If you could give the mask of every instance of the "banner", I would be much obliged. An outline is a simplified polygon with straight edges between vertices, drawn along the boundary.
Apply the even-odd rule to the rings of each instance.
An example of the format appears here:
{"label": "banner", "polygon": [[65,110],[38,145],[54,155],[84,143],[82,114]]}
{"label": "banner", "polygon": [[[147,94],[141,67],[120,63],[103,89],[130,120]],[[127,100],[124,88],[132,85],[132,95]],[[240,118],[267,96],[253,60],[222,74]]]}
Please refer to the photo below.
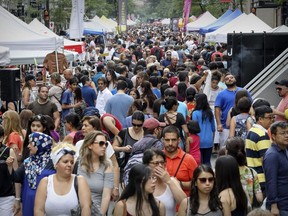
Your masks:
{"label": "banner", "polygon": [[84,8],[85,0],[72,0],[72,10],[70,20],[69,33],[69,37],[75,39],[79,39],[82,37],[83,33],[84,26],[83,22],[84,14]]}
{"label": "banner", "polygon": [[126,31],[127,21],[127,0],[119,0],[118,3],[119,4],[118,7],[119,9],[118,14],[119,28],[120,32],[125,31]]}
{"label": "banner", "polygon": [[193,0],[185,0],[184,3],[183,12],[184,26],[183,31],[186,32],[186,26],[189,22],[189,17],[192,1]]}

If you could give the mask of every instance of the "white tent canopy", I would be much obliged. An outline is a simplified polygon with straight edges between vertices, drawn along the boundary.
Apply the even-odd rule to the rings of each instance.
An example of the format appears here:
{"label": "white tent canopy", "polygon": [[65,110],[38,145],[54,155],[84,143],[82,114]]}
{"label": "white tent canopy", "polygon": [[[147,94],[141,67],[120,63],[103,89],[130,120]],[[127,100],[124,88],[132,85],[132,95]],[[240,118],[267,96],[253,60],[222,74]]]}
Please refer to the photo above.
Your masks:
{"label": "white tent canopy", "polygon": [[[30,26],[36,31],[41,34],[42,34],[46,36],[57,37],[62,38],[62,36],[59,36],[52,31],[44,25],[36,18],[34,20],[30,22],[29,26]],[[85,43],[83,42],[78,42],[74,41],[64,38],[64,49],[75,51],[79,52],[77,53],[81,53],[84,51],[85,47]]]}
{"label": "white tent canopy", "polygon": [[27,24],[0,6],[0,27],[1,31],[0,40],[0,45],[7,47],[11,50],[54,50],[58,48],[63,47],[63,40],[55,37],[48,36],[44,36],[36,32]]}
{"label": "white tent canopy", "polygon": [[206,12],[200,16],[199,15],[198,19],[193,22],[189,23],[188,23],[186,27],[187,31],[199,31],[200,28],[204,27],[209,25],[217,20],[208,10],[207,12]]}
{"label": "white tent canopy", "polygon": [[274,32],[272,33],[276,32],[274,33],[288,32],[288,27],[284,25],[280,25],[282,26],[279,26],[275,28],[271,29],[265,32],[270,32],[268,33]]}
{"label": "white tent canopy", "polygon": [[161,21],[162,25],[170,25],[171,21],[171,19],[170,18],[166,18]]}
{"label": "white tent canopy", "polygon": [[252,32],[256,33],[260,33],[268,30],[272,28],[269,26],[252,13],[248,14],[250,15],[243,14],[228,23],[215,31],[210,33],[205,34],[205,41],[210,42],[228,43],[227,42],[227,34],[230,33],[252,33]]}
{"label": "white tent canopy", "polygon": [[0,47],[0,66],[2,66],[9,65],[10,63],[10,52],[9,48],[1,46]]}

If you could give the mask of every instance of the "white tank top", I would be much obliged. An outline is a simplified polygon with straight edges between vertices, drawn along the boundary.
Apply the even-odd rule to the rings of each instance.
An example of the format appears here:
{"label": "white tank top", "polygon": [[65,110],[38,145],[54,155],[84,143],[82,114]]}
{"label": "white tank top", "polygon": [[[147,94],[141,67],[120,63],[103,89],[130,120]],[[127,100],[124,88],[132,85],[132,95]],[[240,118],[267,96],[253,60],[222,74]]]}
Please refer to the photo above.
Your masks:
{"label": "white tank top", "polygon": [[166,186],[166,189],[163,194],[159,196],[155,196],[155,198],[164,204],[166,211],[166,216],[175,216],[176,214],[176,202],[170,189],[169,186]]}
{"label": "white tank top", "polygon": [[63,195],[57,195],[54,190],[53,177],[55,175],[53,175],[48,176],[47,192],[47,196],[45,204],[45,208],[46,216],[56,216],[54,215],[61,216],[70,216],[71,214],[71,209],[75,208],[78,204],[78,200],[76,192],[74,186],[74,176],[73,174],[73,179],[70,190],[67,194]]}

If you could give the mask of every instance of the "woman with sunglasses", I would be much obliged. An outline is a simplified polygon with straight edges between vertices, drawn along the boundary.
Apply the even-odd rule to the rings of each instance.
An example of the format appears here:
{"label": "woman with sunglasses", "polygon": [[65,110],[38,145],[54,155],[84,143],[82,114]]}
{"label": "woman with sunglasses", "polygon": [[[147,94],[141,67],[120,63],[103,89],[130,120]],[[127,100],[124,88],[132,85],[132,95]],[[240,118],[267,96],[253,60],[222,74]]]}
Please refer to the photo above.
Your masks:
{"label": "woman with sunglasses", "polygon": [[178,216],[203,216],[221,216],[223,215],[222,211],[222,207],[220,199],[219,199],[216,187],[215,178],[212,168],[206,165],[199,165],[194,171],[192,180],[191,185],[190,197],[183,199],[179,207]]}
{"label": "woman with sunglasses", "polygon": [[129,176],[129,183],[124,189],[120,197],[118,202],[116,204],[113,214],[115,216],[129,216],[133,215],[138,216],[144,216],[148,215],[157,216],[165,216],[165,209],[164,204],[154,198],[153,193],[154,193],[157,179],[153,174],[152,170],[148,166],[141,164],[137,164],[130,169]]}
{"label": "woman with sunglasses", "polygon": [[170,176],[165,167],[166,165],[166,156],[164,152],[159,149],[153,148],[145,151],[143,157],[143,164],[144,164],[150,167],[153,173],[157,178],[156,183],[155,189],[153,193],[155,198],[163,203],[165,207],[166,212],[166,216],[176,216],[176,204],[180,204],[183,199],[186,198],[186,194],[183,191],[178,181],[174,178]]}
{"label": "woman with sunglasses", "polygon": [[108,145],[107,139],[105,135],[100,131],[93,131],[85,135],[84,141],[82,146],[80,150],[80,159],[79,163],[75,165],[77,170],[77,174],[84,176],[88,184],[91,191],[92,197],[93,202],[98,206],[102,215],[106,214],[108,209],[112,192],[114,185],[114,177],[112,163],[106,158],[106,154],[105,152]]}
{"label": "woman with sunglasses", "polygon": [[[24,160],[23,164],[16,170],[12,171],[12,176],[13,180],[17,183],[22,183],[21,193],[22,207],[22,212],[23,216],[29,216],[33,215],[34,204],[36,192],[36,190],[41,179],[45,177],[55,173],[55,170],[50,156],[52,145],[52,138],[45,134],[37,132],[29,134],[29,141],[28,148],[30,152],[30,156]],[[6,164],[11,167],[12,161],[11,162]]]}
{"label": "woman with sunglasses", "polygon": [[248,199],[246,194],[242,186],[240,179],[240,174],[238,165],[236,159],[229,155],[224,156],[220,156],[216,161],[215,167],[216,179],[217,187],[219,192],[219,196],[223,207],[223,212],[224,216],[243,216],[247,215],[248,211]]}
{"label": "woman with sunglasses", "polygon": [[117,136],[115,136],[113,143],[113,147],[116,153],[117,157],[118,164],[120,168],[120,180],[122,183],[122,177],[124,170],[124,168],[128,161],[132,148],[133,145],[144,136],[143,124],[145,119],[144,113],[140,111],[135,111],[132,116],[132,120],[131,121],[132,127],[126,128],[121,130]]}
{"label": "woman with sunglasses", "polygon": [[[79,202],[81,207],[81,215],[86,216],[90,216],[91,214],[90,210],[91,196],[90,190],[88,184],[83,176],[77,176],[72,174],[73,167],[74,163],[74,159],[76,152],[76,148],[70,144],[64,143],[60,143],[52,149],[51,156],[54,166],[56,170],[56,173],[44,178],[41,180],[37,189],[35,201],[34,214],[38,216],[43,215],[70,215],[71,209],[75,208]],[[77,190],[76,192],[75,183],[77,186]]]}

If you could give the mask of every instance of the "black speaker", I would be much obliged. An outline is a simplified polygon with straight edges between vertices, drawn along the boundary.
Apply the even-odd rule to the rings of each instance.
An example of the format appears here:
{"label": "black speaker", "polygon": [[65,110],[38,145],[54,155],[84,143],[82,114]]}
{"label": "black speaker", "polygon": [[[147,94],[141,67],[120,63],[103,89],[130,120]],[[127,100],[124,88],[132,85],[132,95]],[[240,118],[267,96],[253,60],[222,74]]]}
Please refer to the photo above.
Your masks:
{"label": "black speaker", "polygon": [[229,57],[228,63],[228,67],[237,80],[237,85],[243,87],[247,84],[259,73],[279,55],[288,47],[287,33],[234,33],[232,34],[228,34],[227,39],[227,46],[228,48],[227,53]]}
{"label": "black speaker", "polygon": [[0,69],[0,79],[1,99],[4,101],[10,101],[8,102],[15,101],[19,101],[20,99],[20,69],[18,68],[7,68],[3,69]]}

